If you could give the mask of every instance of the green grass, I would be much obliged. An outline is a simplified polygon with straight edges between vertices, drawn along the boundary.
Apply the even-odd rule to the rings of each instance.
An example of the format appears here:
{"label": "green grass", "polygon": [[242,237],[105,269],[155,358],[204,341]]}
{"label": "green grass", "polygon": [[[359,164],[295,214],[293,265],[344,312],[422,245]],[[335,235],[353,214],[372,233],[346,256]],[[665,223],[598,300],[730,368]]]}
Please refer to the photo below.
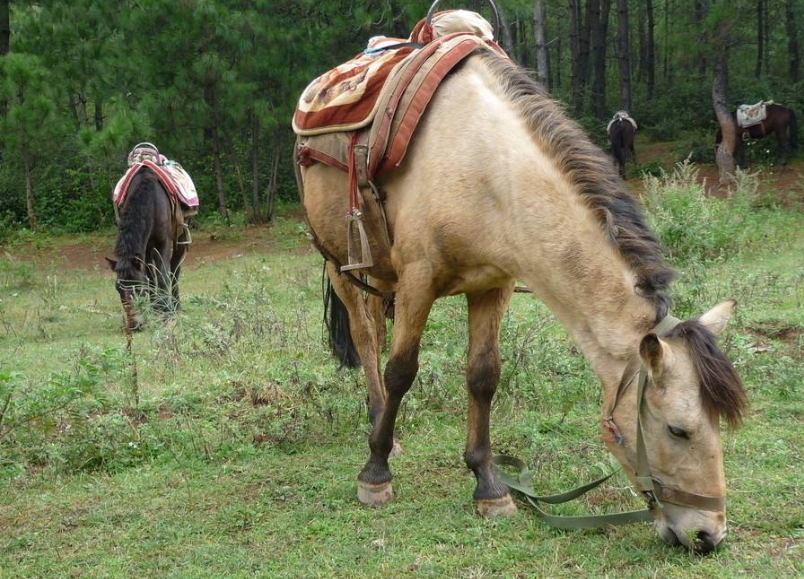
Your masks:
{"label": "green grass", "polygon": [[[464,298],[438,301],[424,337],[419,375],[403,406],[398,427],[405,453],[393,460],[396,500],[380,510],[363,509],[355,499],[355,477],[367,456],[364,382],[359,372],[338,371],[326,351],[321,326],[320,258],[310,249],[301,223],[286,213],[266,235],[273,249],[187,267],[182,279],[183,311],[173,324],[152,322],[134,341],[139,404],[136,408],[119,302],[106,269],[78,270],[57,264],[0,259],[0,385],[15,388],[15,412],[3,422],[42,413],[0,440],[0,577],[467,577],[792,577],[804,575],[804,487],[801,483],[804,411],[804,233],[800,216],[772,210],[750,216],[751,227],[774,227],[765,244],[754,238],[744,247],[678,263],[684,275],[676,285],[677,314],[700,313],[722,298],[737,297],[741,307],[723,342],[746,382],[752,406],[744,429],[723,435],[729,494],[730,538],[718,554],[701,558],[663,545],[648,524],[581,532],[560,532],[546,527],[523,504],[515,518],[489,521],[477,517],[470,497],[475,483],[462,463],[466,407],[462,371],[466,342]],[[494,450],[514,453],[540,469],[534,484],[544,492],[566,488],[609,469],[610,458],[597,437],[599,386],[589,367],[545,308],[526,296],[516,296],[502,329],[503,376],[492,419]],[[621,476],[581,504],[558,509],[565,514],[639,507]],[[103,253],[111,238],[95,236],[82,241]],[[67,408],[46,414],[47,404],[67,400]]]}

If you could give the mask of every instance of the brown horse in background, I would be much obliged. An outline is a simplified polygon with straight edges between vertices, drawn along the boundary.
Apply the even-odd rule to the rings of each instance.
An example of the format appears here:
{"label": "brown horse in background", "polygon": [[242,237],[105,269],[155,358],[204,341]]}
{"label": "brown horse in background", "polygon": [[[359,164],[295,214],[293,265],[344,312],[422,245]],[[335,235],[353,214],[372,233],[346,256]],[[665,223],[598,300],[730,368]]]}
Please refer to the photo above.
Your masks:
{"label": "brown horse in background", "polygon": [[116,260],[106,258],[116,277],[115,285],[123,305],[128,329],[139,330],[143,324],[141,318],[133,309],[133,293],[140,291],[146,293],[155,309],[165,315],[175,313],[179,306],[178,280],[187,245],[180,242],[183,231],[174,218],[174,207],[168,193],[153,172],[143,168],[131,181],[121,216],[115,248]]}
{"label": "brown horse in background", "polygon": [[634,146],[636,130],[631,122],[626,119],[617,119],[611,123],[609,130],[609,137],[613,154],[618,165],[620,175],[624,180],[626,177],[626,164],[629,154],[632,161],[637,164],[637,158]]}
{"label": "brown horse in background", "polygon": [[[733,116],[737,131],[736,135],[737,141],[735,149],[735,159],[739,167],[746,168],[744,142],[750,139],[762,139],[772,134],[776,136],[777,146],[777,161],[782,164],[786,164],[789,159],[789,155],[797,150],[798,144],[798,137],[797,118],[795,113],[791,108],[775,103],[766,106],[767,117],[760,123],[747,127],[740,127],[737,123],[736,111]],[[722,141],[722,131],[718,129],[716,137],[716,146]]]}
{"label": "brown horse in background", "polygon": [[[482,516],[505,515],[517,510],[507,489],[493,472],[490,433],[491,404],[501,373],[499,329],[517,280],[523,280],[563,324],[603,383],[602,438],[636,486],[636,389],[633,385],[634,369],[644,364],[650,376],[645,392],[642,421],[651,477],[678,496],[653,508],[657,532],[664,541],[708,553],[727,536],[724,500],[726,487],[719,418],[738,424],[746,397],[736,370],[716,346],[716,336],[724,327],[735,303],[723,302],[705,314],[658,335],[652,330],[666,317],[670,303],[668,289],[675,272],[663,262],[661,248],[633,197],[626,191],[608,156],[592,143],[535,81],[506,59],[490,51],[470,56],[447,77],[432,99],[401,166],[375,183],[384,196],[391,249],[383,245],[384,225],[374,218],[365,222],[375,264],[362,271],[380,291],[396,291],[394,331],[384,375],[380,371],[380,348],[384,324],[378,298],[364,299],[361,289],[345,279],[331,260],[326,267],[336,294],[348,311],[349,331],[367,377],[372,428],[369,439],[370,457],[358,477],[357,498],[366,505],[379,506],[394,498],[389,458],[394,447],[394,427],[401,400],[416,378],[420,343],[433,302],[444,295],[467,295],[469,338],[465,376],[469,402],[465,461],[476,477],[475,503]],[[324,255],[347,264],[348,187],[343,171],[317,163],[297,168],[306,218]],[[362,203],[366,216],[377,209],[372,195],[363,191]],[[721,506],[709,510],[689,497],[715,499]]]}

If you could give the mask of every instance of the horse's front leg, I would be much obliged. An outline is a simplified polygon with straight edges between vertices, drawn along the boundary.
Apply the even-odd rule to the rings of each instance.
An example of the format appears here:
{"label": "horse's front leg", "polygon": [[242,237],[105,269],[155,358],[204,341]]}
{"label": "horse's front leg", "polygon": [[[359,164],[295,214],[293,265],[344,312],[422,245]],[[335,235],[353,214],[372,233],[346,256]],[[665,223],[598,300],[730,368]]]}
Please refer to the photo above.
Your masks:
{"label": "horse's front leg", "polygon": [[480,514],[487,517],[511,515],[516,508],[505,485],[499,482],[492,470],[490,435],[490,407],[500,378],[501,368],[501,358],[499,348],[499,333],[501,319],[507,308],[513,289],[512,285],[505,288],[467,295],[469,311],[469,344],[466,373],[467,387],[469,398],[468,428],[465,461],[476,477],[477,485],[473,496]]}
{"label": "horse's front leg", "polygon": [[395,422],[402,398],[412,385],[418,370],[418,354],[421,337],[431,308],[436,296],[430,275],[430,268],[426,266],[409,266],[400,275],[395,307],[395,324],[389,360],[384,371],[386,398],[382,411],[373,426],[369,439],[370,457],[358,477],[358,499],[366,506],[381,506],[394,497],[391,482],[393,477],[389,467],[388,458],[394,446],[394,434]]}

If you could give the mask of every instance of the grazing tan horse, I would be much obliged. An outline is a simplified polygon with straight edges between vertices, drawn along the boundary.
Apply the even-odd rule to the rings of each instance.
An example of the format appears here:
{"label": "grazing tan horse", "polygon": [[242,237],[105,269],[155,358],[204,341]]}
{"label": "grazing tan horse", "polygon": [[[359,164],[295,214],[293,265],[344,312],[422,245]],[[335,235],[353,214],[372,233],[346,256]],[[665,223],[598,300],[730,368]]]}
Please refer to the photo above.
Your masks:
{"label": "grazing tan horse", "polygon": [[[372,430],[369,439],[370,457],[358,477],[358,498],[366,505],[380,506],[393,497],[388,459],[393,447],[394,425],[400,403],[417,374],[420,341],[433,302],[444,295],[467,294],[469,341],[466,376],[469,399],[468,433],[465,459],[478,481],[473,497],[482,516],[509,514],[517,510],[506,488],[493,473],[489,425],[490,406],[500,375],[499,328],[517,279],[525,281],[563,324],[601,380],[604,391],[603,439],[634,481],[636,474],[636,389],[633,378],[642,363],[649,375],[640,416],[652,478],[674,495],[654,509],[657,532],[665,541],[705,552],[714,549],[726,535],[724,467],[720,437],[720,416],[733,425],[739,424],[746,398],[739,378],[714,341],[729,318],[734,301],[721,303],[698,319],[685,321],[659,336],[651,331],[666,316],[670,301],[666,292],[674,273],[662,260],[662,249],[608,159],[524,71],[489,51],[469,57],[442,85],[428,108],[402,166],[377,184],[387,194],[387,218],[393,241],[390,254],[378,243],[372,245],[375,265],[366,272],[379,289],[396,290],[395,325],[384,377],[380,375],[379,309],[363,301],[360,291],[327,265],[335,290],[348,310],[352,334],[367,377]],[[321,164],[300,168],[308,223],[327,253],[346,264],[348,194],[345,173]],[[369,238],[382,239],[380,224],[368,224]]]}

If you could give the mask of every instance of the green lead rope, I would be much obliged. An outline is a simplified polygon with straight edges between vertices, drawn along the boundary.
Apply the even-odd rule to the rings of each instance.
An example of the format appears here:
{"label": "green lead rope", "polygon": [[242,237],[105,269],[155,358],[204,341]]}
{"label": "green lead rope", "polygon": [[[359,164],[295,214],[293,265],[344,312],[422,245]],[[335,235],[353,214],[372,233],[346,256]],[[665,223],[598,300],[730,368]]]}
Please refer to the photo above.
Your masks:
{"label": "green lead rope", "polygon": [[[544,520],[550,526],[561,529],[582,529],[595,528],[611,525],[621,525],[639,522],[651,521],[653,517],[649,509],[609,514],[577,516],[554,515],[543,510],[538,503],[559,504],[565,503],[580,497],[612,477],[616,471],[575,489],[558,494],[546,495],[540,495],[536,494],[531,484],[532,474],[523,461],[516,458],[504,455],[495,455],[492,460],[496,474],[502,482],[512,489],[522,493],[534,508],[540,518]],[[513,467],[519,471],[519,476],[517,480],[500,467],[504,466]]]}

